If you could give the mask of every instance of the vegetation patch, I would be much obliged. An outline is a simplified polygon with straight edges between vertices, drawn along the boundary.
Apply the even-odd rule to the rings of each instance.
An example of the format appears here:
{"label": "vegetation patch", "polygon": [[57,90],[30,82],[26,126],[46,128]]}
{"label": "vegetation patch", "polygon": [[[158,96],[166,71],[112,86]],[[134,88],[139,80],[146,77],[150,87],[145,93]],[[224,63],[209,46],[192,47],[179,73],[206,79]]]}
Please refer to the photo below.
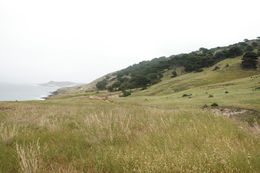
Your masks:
{"label": "vegetation patch", "polygon": [[192,94],[183,94],[182,97],[187,97],[192,96]]}
{"label": "vegetation patch", "polygon": [[256,69],[257,67],[258,59],[258,55],[254,52],[246,52],[242,59],[242,67],[245,69]]}
{"label": "vegetation patch", "polygon": [[260,87],[256,87],[255,90],[260,90]]}
{"label": "vegetation patch", "polygon": [[[105,76],[105,78],[96,84],[96,88],[100,90],[118,91],[121,90],[121,91],[129,89],[140,88],[145,88],[152,85],[159,83],[162,79],[165,72],[169,71],[173,71],[170,77],[173,78],[177,77],[176,68],[184,67],[184,72],[202,72],[204,68],[210,67],[221,61],[229,58],[233,58],[241,56],[244,54],[243,58],[242,67],[247,68],[256,68],[257,60],[257,55],[253,51],[253,47],[251,46],[251,42],[242,42],[238,43],[225,47],[208,49],[204,48],[200,48],[199,50],[185,54],[174,55],[167,57],[161,57],[153,59],[150,61],[145,61],[135,64],[124,69],[109,75]],[[212,70],[216,72],[220,70],[220,66],[216,65]],[[254,45],[258,44],[259,40],[256,40]],[[227,63],[225,67],[230,67]]]}
{"label": "vegetation patch", "polygon": [[221,68],[219,66],[215,66],[213,70],[214,71],[219,70]]}
{"label": "vegetation patch", "polygon": [[212,102],[211,107],[218,107],[218,104],[217,103],[213,103]]}
{"label": "vegetation patch", "polygon": [[123,90],[122,93],[123,91],[123,95],[121,96],[126,97],[131,95],[131,91]]}

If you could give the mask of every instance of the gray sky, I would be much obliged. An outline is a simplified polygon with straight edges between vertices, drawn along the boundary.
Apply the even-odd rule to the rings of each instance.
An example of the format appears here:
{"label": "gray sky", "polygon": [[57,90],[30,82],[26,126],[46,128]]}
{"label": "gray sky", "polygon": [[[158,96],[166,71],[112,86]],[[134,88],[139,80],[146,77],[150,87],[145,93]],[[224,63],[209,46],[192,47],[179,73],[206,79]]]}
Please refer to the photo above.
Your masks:
{"label": "gray sky", "polygon": [[87,83],[105,74],[121,69],[138,62],[158,57],[193,51],[203,47],[209,48],[228,45],[246,39],[253,39],[260,35],[260,17],[259,13],[260,1],[256,0],[158,0],[60,0],[0,0],[0,81],[5,81],[19,83],[25,82],[30,83],[46,82],[50,80],[62,81],[66,80]]}

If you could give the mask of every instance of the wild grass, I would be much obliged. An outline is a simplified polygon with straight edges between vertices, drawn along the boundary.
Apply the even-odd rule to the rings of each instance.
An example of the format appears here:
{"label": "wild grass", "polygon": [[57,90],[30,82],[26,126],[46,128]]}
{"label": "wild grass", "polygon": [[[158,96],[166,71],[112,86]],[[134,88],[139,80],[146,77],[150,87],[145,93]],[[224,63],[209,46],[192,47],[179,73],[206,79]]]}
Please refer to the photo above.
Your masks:
{"label": "wild grass", "polygon": [[16,144],[16,150],[18,157],[18,161],[20,168],[20,172],[25,173],[36,173],[41,171],[41,157],[42,153],[41,152],[41,148],[39,144],[39,140],[35,141],[37,142],[31,143],[30,143],[26,146]]}
{"label": "wild grass", "polygon": [[[1,119],[6,123],[19,127],[19,132],[11,145],[5,145],[0,156],[0,172],[96,172],[259,172],[259,138],[248,131],[246,124],[234,122],[221,116],[216,116],[209,111],[203,111],[197,108],[192,108],[188,110],[184,108],[168,109],[134,105],[117,102],[108,102],[100,100],[92,100],[86,97],[78,99],[72,98],[59,104],[54,104],[53,100],[41,102],[32,102],[13,103],[15,109],[8,114],[0,113]],[[43,149],[46,144],[48,150]]]}
{"label": "wild grass", "polygon": [[[45,101],[9,102],[0,102],[0,172],[45,172],[49,173],[66,172],[195,172],[260,172],[260,134],[252,132],[250,127],[245,123],[214,114],[210,109],[202,109],[203,105],[216,103],[220,106],[249,109],[255,110],[256,113],[260,111],[260,91],[254,88],[259,87],[260,80],[259,71],[238,71],[238,59],[232,59],[218,64],[221,69],[216,72],[206,68],[204,72],[188,74],[167,80],[165,75],[165,80],[158,84],[143,91],[135,91],[132,97],[120,98],[112,98],[107,100],[91,99],[90,95],[105,95],[105,92],[99,93],[91,92],[87,93],[67,94],[57,96]],[[217,79],[221,76],[220,71],[224,71],[223,75],[232,74],[231,76]],[[182,97],[186,93],[193,94],[188,97]],[[179,91],[171,92],[176,87]],[[160,96],[145,96],[155,94]],[[230,67],[225,67],[227,62]],[[209,98],[209,94],[215,96]]]}
{"label": "wild grass", "polygon": [[10,144],[18,133],[18,131],[16,127],[14,126],[11,127],[10,125],[6,123],[1,123],[0,121],[0,133],[1,141],[5,144],[7,145]]}

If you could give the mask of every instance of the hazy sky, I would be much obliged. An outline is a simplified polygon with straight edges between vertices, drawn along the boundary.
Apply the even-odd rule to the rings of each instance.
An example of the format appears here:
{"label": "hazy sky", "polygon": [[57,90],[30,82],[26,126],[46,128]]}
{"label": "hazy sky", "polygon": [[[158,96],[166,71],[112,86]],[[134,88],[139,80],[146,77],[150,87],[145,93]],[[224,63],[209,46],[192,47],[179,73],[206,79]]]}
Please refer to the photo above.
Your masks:
{"label": "hazy sky", "polygon": [[0,81],[35,83],[53,80],[61,81],[66,80],[78,82],[89,82],[103,75],[126,67],[144,60],[149,60],[156,57],[165,56],[196,50],[202,47],[208,48],[227,45],[247,39],[253,39],[260,35],[260,0],[143,0],[19,0],[0,0]]}

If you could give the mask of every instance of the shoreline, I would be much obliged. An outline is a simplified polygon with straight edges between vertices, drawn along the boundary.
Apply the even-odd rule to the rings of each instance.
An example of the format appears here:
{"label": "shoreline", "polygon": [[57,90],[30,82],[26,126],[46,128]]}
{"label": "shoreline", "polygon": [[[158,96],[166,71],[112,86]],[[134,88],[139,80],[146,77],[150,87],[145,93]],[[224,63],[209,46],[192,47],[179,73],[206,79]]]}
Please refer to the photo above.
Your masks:
{"label": "shoreline", "polygon": [[60,89],[58,89],[52,92],[50,92],[50,94],[44,97],[40,97],[42,98],[40,99],[47,100],[52,97],[59,94],[58,90]]}

